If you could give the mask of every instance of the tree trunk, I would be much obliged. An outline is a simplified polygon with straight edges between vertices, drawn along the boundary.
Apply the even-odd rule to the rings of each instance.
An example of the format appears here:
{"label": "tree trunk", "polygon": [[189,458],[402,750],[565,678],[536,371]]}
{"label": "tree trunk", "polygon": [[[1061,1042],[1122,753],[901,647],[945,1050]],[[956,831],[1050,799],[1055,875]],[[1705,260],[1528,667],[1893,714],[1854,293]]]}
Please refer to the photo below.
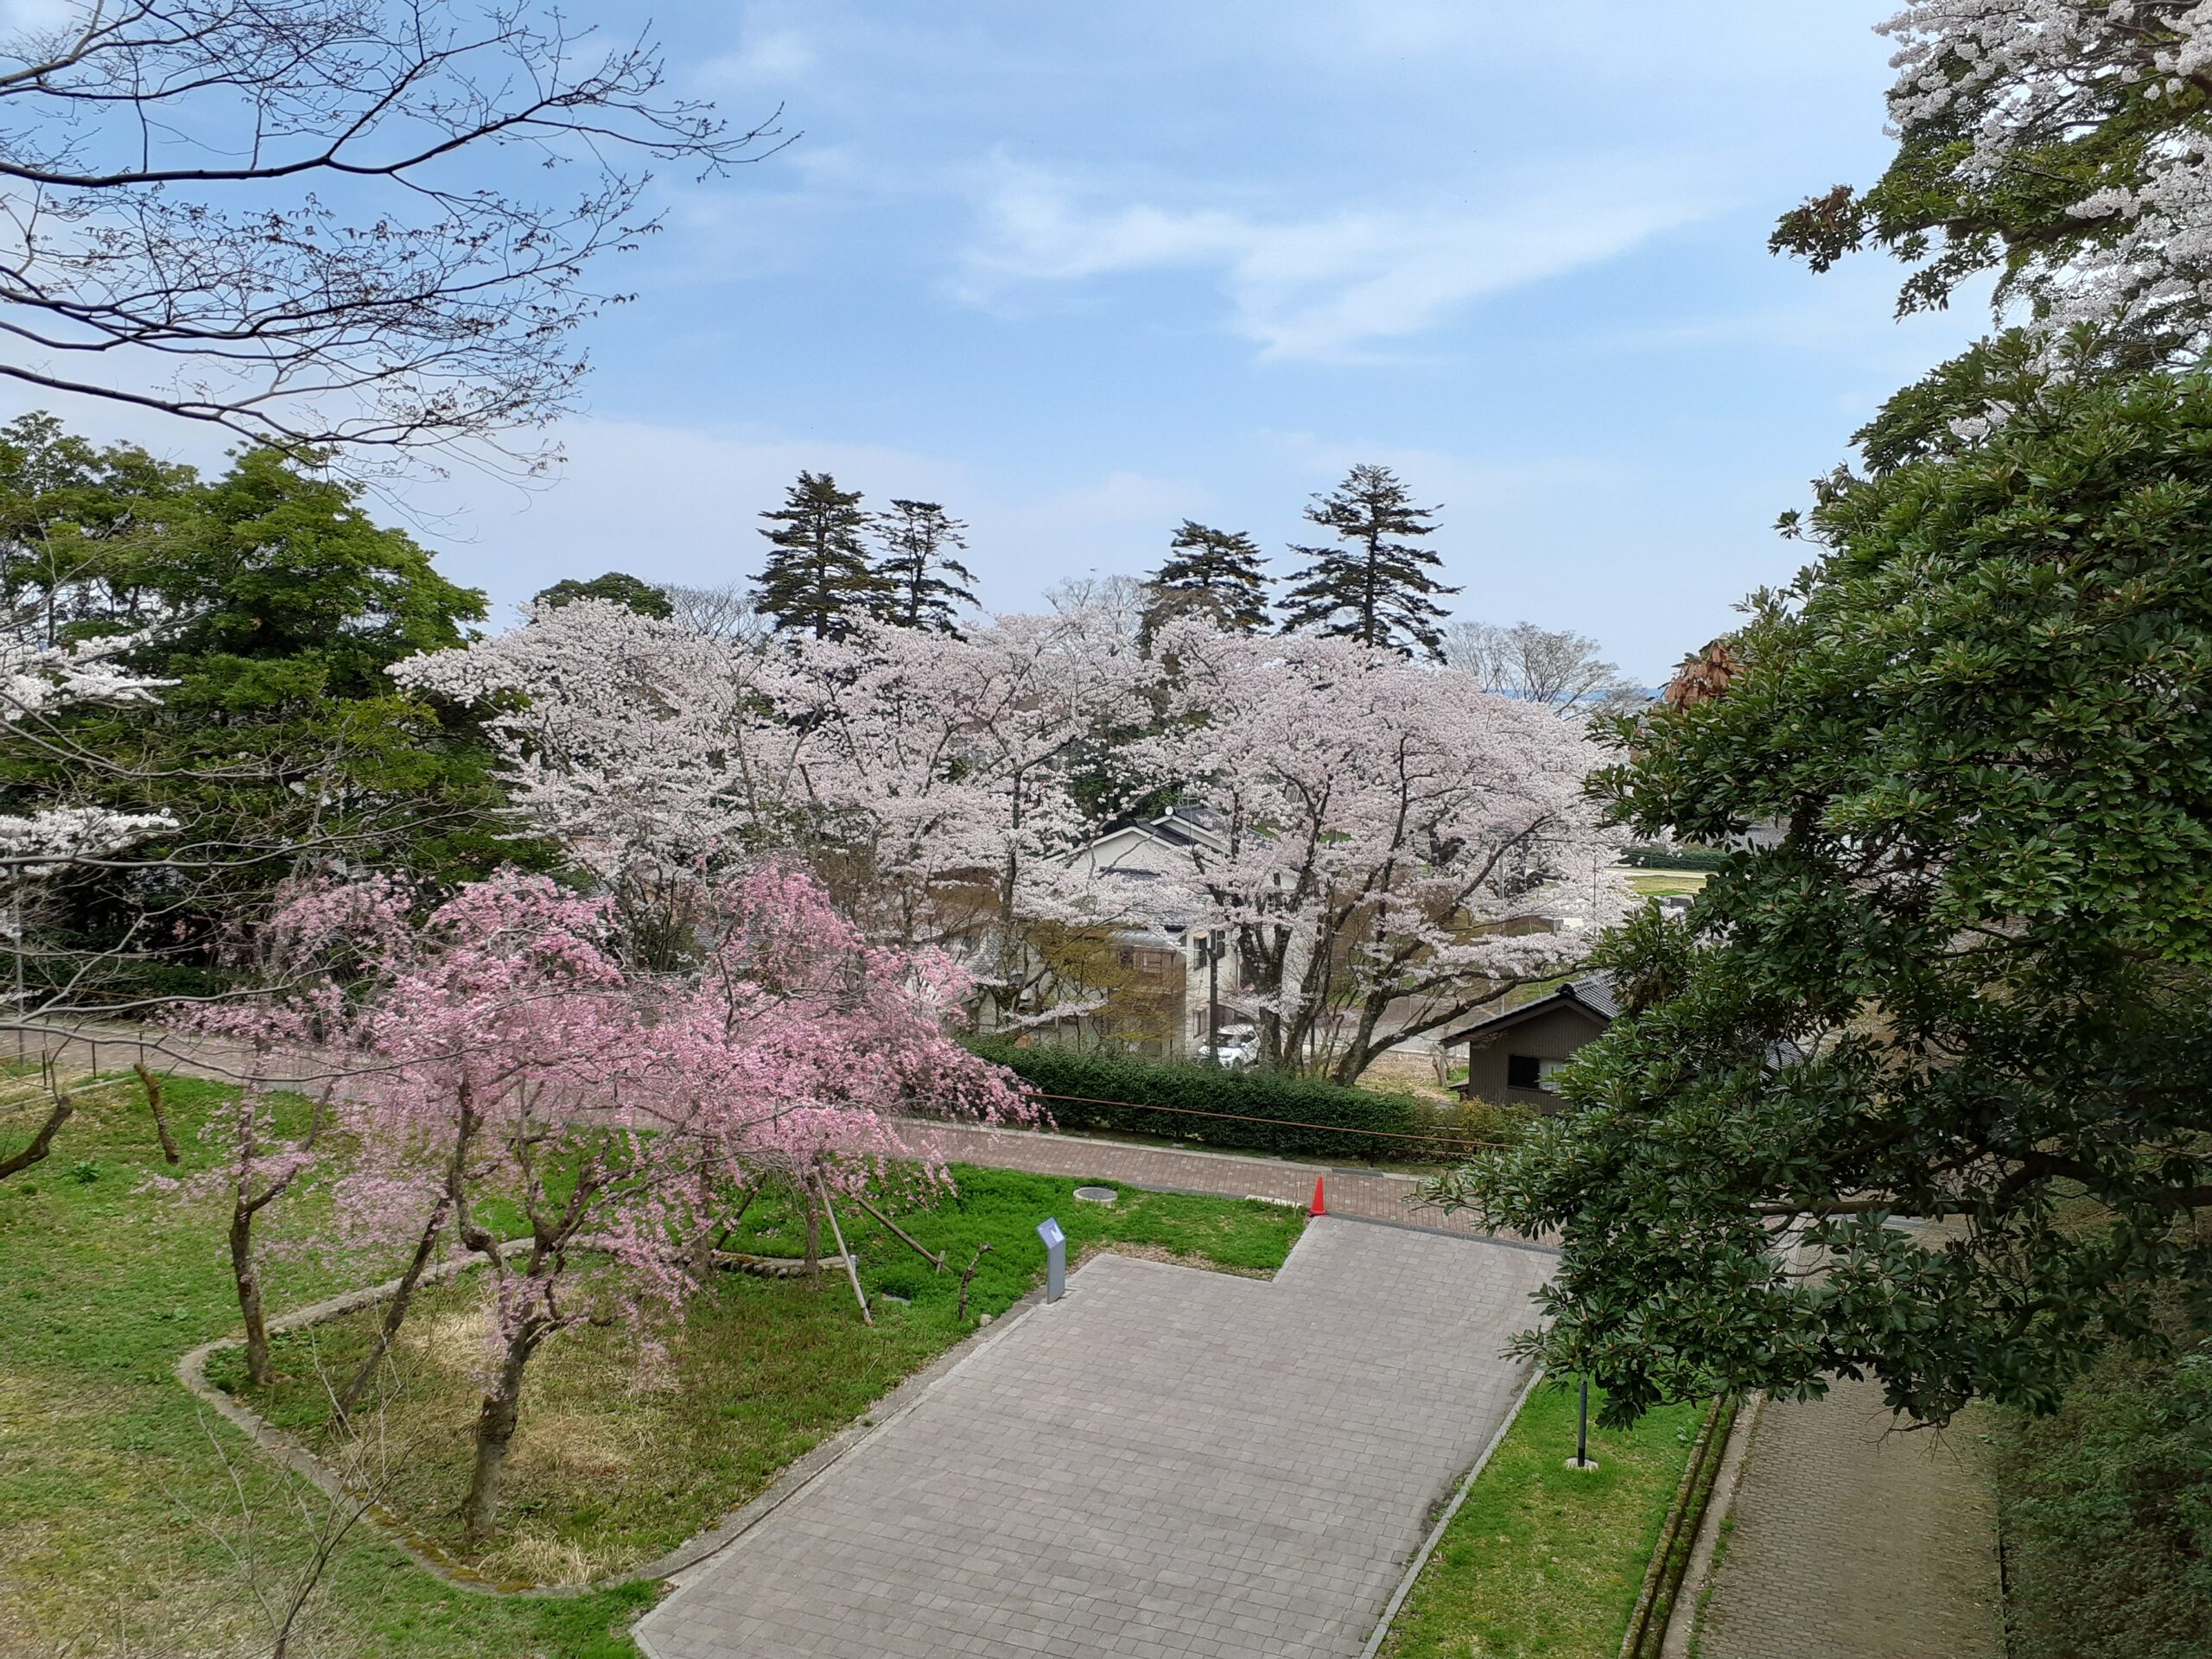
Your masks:
{"label": "tree trunk", "polygon": [[397,1337],[421,1277],[434,1255],[446,1222],[450,1203],[449,1196],[441,1195],[409,1265],[387,1306],[378,1336],[368,1356],[337,1397],[334,1411],[341,1422],[349,1418]]}
{"label": "tree trunk", "polygon": [[245,1352],[249,1380],[257,1387],[269,1387],[273,1380],[261,1288],[252,1252],[252,1211],[242,1198],[235,1203],[228,1237],[234,1282],[245,1329]]}
{"label": "tree trunk", "polygon": [[821,1272],[819,1255],[819,1217],[810,1186],[802,1182],[801,1192],[804,1210],[804,1269],[810,1288],[819,1289]]}
{"label": "tree trunk", "polygon": [[470,1538],[481,1539],[496,1520],[502,1473],[518,1422],[524,1370],[537,1340],[534,1332],[527,1329],[509,1338],[499,1375],[483,1398],[478,1418],[471,1483],[462,1511]]}
{"label": "tree trunk", "polygon": [[26,1147],[0,1161],[0,1179],[3,1179],[44,1160],[48,1155],[54,1136],[73,1114],[73,1103],[67,1093],[57,1094],[48,1116]]}
{"label": "tree trunk", "polygon": [[688,1274],[696,1287],[704,1287],[711,1275],[714,1245],[713,1231],[709,1220],[714,1203],[712,1172],[703,1158],[696,1177],[696,1201],[693,1221],[693,1231],[690,1244]]}
{"label": "tree trunk", "polygon": [[141,1060],[134,1065],[134,1069],[146,1091],[149,1109],[166,1162],[174,1166],[181,1162],[181,1150],[174,1136],[166,1111],[162,1080]]}

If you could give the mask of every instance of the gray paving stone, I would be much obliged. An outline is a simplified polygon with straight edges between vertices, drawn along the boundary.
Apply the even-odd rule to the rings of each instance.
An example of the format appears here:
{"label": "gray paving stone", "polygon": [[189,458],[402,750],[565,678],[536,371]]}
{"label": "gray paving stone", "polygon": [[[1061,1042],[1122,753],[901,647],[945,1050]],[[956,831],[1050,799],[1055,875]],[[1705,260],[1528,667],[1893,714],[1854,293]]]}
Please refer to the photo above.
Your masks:
{"label": "gray paving stone", "polygon": [[1699,1650],[1705,1659],[1997,1659],[2002,1649],[1993,1513],[1970,1422],[1942,1434],[1898,1432],[1875,1382],[1840,1380],[1821,1402],[1765,1404],[1745,1456],[1734,1507],[1732,1531],[1699,1629]]}
{"label": "gray paving stone", "polygon": [[1328,1218],[1315,1222],[1271,1283],[1107,1255],[1084,1263],[1061,1303],[1039,1309],[936,1384],[919,1403],[819,1477],[642,1620],[636,1636],[651,1659],[744,1659],[1143,1655],[1226,1659],[1357,1655],[1421,1534],[1425,1516],[1495,1430],[1525,1376],[1500,1351],[1531,1314],[1529,1295],[1551,1268],[1550,1257],[1503,1245]]}

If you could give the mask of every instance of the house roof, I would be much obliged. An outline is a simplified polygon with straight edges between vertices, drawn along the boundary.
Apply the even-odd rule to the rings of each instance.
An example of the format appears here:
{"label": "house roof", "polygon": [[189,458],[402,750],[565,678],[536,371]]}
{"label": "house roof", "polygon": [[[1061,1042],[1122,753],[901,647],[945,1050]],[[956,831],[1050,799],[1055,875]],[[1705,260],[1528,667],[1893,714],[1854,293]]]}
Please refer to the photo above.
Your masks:
{"label": "house roof", "polygon": [[1544,997],[1439,1034],[1437,1042],[1450,1045],[1492,1035],[1543,1014],[1568,1007],[1585,1013],[1602,1027],[1618,1016],[1622,1010],[1610,976],[1599,973],[1569,982]]}

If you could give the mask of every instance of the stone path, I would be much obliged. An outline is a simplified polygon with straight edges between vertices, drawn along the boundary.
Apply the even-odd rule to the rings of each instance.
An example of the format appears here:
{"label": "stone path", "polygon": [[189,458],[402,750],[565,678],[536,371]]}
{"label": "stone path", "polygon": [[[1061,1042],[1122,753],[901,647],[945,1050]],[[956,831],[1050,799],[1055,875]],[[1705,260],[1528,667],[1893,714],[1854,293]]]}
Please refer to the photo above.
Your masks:
{"label": "stone path", "polygon": [[1971,1426],[1956,1426],[1940,1439],[1924,1431],[1897,1434],[1877,1382],[1840,1381],[1823,1402],[1764,1405],[1738,1478],[1732,1532],[1696,1636],[1699,1659],[1996,1659],[2001,1652],[1994,1521]]}
{"label": "stone path", "polygon": [[1262,1197],[1303,1206],[1311,1200],[1316,1178],[1325,1178],[1326,1205],[1335,1213],[1472,1236],[1482,1236],[1467,1216],[1418,1203],[1416,1177],[1251,1155],[1199,1151],[1031,1130],[938,1125],[912,1132],[915,1139],[927,1138],[947,1160],[1071,1177],[1116,1180],[1148,1188],[1236,1197]]}
{"label": "stone path", "polygon": [[1039,1308],[940,1379],[921,1399],[694,1573],[635,1630],[649,1659],[941,1659],[975,1655],[1143,1655],[1243,1659],[1357,1655],[1440,1500],[1508,1413],[1525,1373],[1500,1357],[1551,1261],[1535,1250],[1330,1218],[1313,1223],[1276,1279],[1267,1282],[1109,1255],[1087,1261],[1059,1304]]}

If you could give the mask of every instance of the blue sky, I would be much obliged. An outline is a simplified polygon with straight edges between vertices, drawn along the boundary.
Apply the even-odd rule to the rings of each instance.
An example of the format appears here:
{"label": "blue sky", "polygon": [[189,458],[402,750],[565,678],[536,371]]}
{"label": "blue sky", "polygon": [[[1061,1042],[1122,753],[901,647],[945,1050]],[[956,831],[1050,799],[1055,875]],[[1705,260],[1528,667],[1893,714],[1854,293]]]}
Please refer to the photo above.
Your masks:
{"label": "blue sky", "polygon": [[994,0],[684,2],[657,16],[680,86],[750,119],[782,103],[793,146],[723,181],[664,180],[664,231],[613,275],[639,298],[594,324],[587,410],[563,426],[564,475],[531,493],[469,471],[405,493],[450,572],[511,602],[557,578],[619,568],[656,580],[727,582],[758,567],[754,518],[799,467],[828,468],[874,498],[927,494],[974,524],[973,564],[992,608],[1027,608],[1063,575],[1145,569],[1183,516],[1254,532],[1281,561],[1304,500],[1359,461],[1389,463],[1442,512],[1441,551],[1463,615],[1580,628],[1645,681],[1729,623],[1732,602],[1801,562],[1769,529],[1880,399],[1980,328],[1980,311],[1893,323],[1891,270],[1872,259],[1820,278],[1764,252],[1773,217],[1806,194],[1879,168],[1886,48],[1870,30],[1889,6],[1649,0],[1335,0],[1074,5]]}

